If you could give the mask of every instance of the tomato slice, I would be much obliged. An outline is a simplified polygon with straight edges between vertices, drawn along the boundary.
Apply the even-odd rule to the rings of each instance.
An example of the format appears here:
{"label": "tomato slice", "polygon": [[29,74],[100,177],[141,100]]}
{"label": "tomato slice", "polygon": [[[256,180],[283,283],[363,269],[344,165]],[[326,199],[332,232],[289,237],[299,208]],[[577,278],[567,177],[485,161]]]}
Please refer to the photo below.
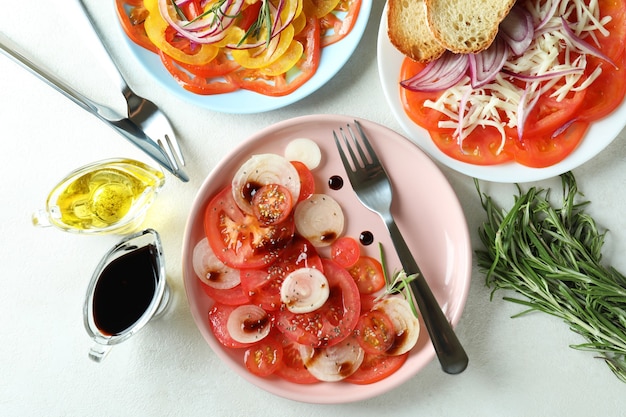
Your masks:
{"label": "tomato slice", "polygon": [[295,168],[298,173],[300,181],[300,194],[298,200],[298,202],[302,201],[308,198],[315,193],[315,179],[313,174],[309,168],[303,163],[299,161],[290,161]]}
{"label": "tomato slice", "polygon": [[[185,64],[177,61],[159,49],[158,54],[164,66],[181,87],[188,91],[201,95],[206,95],[221,94],[235,91],[239,88],[227,74],[240,67],[235,63],[231,68],[231,64],[224,64],[221,68],[219,61],[214,63],[215,60],[203,65],[197,65]],[[200,75],[204,73],[208,74],[212,71],[219,75]],[[219,74],[221,72],[226,72],[223,74]]]}
{"label": "tomato slice", "polygon": [[[586,102],[586,94],[588,89],[583,90],[570,93],[567,97],[560,101],[546,94],[542,95],[528,115],[524,127],[522,141],[531,140],[538,136],[552,135],[556,131],[572,121],[577,117],[584,102]],[[517,137],[516,131],[510,136]]]}
{"label": "tomato slice", "polygon": [[356,284],[348,272],[333,261],[326,259],[322,259],[323,270],[329,284],[330,296],[324,305],[313,312],[299,314],[293,313],[285,308],[278,311],[275,324],[276,328],[283,333],[286,337],[294,342],[314,347],[324,347],[333,346],[352,334],[360,315],[360,296]]}
{"label": "tomato slice", "polygon": [[238,207],[232,196],[231,185],[219,192],[208,204],[205,212],[204,227],[209,243],[215,254],[224,264],[233,268],[244,269],[257,268],[269,265],[277,259],[292,240],[295,228],[292,217],[277,225],[264,226],[260,224],[254,216],[243,213]]}
{"label": "tomato slice", "polygon": [[331,259],[338,263],[341,266],[345,268],[351,268],[356,264],[360,257],[360,249],[359,242],[354,238],[347,236],[343,236],[336,240],[331,245]]}
{"label": "tomato slice", "polygon": [[230,336],[227,327],[228,318],[233,311],[238,307],[236,306],[226,305],[218,303],[217,302],[209,312],[208,315],[209,324],[212,331],[219,343],[228,348],[246,348],[251,346],[255,343],[244,343],[237,341]]}
{"label": "tomato slice", "polygon": [[[618,62],[618,69],[612,68],[604,61],[600,65],[605,69],[599,77],[594,82],[591,88],[586,89],[587,93],[579,115],[579,119],[590,121],[594,121],[602,118],[608,115],[621,105],[626,95],[626,52]],[[595,58],[587,58],[593,69],[598,65],[599,60]]]}
{"label": "tomato slice", "polygon": [[366,352],[363,362],[357,371],[345,379],[346,382],[363,385],[377,382],[387,377],[397,371],[406,361],[409,353],[408,352],[404,354],[395,356],[383,355],[373,355]]}
{"label": "tomato slice", "polygon": [[303,361],[299,351],[298,344],[290,340],[281,333],[276,338],[281,341],[283,352],[283,357],[281,365],[275,372],[276,375],[288,381],[299,384],[310,384],[319,382],[307,369]]}
{"label": "tomato slice", "polygon": [[372,294],[382,289],[386,285],[381,263],[376,259],[366,256],[361,256],[353,266],[349,268],[349,272],[356,284],[360,293],[363,294]]}
{"label": "tomato slice", "polygon": [[377,355],[385,353],[393,345],[396,334],[393,323],[387,314],[380,310],[372,310],[360,316],[355,331],[356,340],[366,353]]}
{"label": "tomato slice", "polygon": [[200,283],[201,287],[206,294],[216,302],[221,304],[238,306],[249,302],[249,298],[246,292],[245,293],[241,285],[228,289],[218,289],[210,286],[201,282]]}
{"label": "tomato slice", "polygon": [[610,58],[618,63],[625,50],[626,30],[626,2],[622,1],[608,0],[598,0],[598,5],[600,12],[601,18],[605,16],[611,16],[611,20],[604,27],[610,32],[610,36],[598,36],[596,40],[598,43],[602,52]]}
{"label": "tomato slice", "polygon": [[279,184],[266,184],[256,190],[252,199],[252,209],[254,214],[261,224],[266,226],[279,224],[288,218],[292,211],[293,205],[291,191],[285,187]]}
{"label": "tomato slice", "polygon": [[144,22],[148,14],[147,9],[143,6],[143,1],[135,0],[116,0],[116,12],[122,28],[127,36],[136,44],[154,53],[158,53],[158,48],[151,42],[146,33],[144,26]]}
{"label": "tomato slice", "polygon": [[244,364],[249,371],[255,375],[265,377],[272,375],[281,365],[283,358],[283,350],[282,343],[270,334],[259,342],[250,347],[248,347],[244,353]]}
{"label": "tomato slice", "polygon": [[515,152],[515,160],[519,163],[526,166],[539,168],[553,165],[559,162],[569,155],[579,144],[582,140],[589,127],[589,123],[584,121],[575,121],[567,126],[563,131],[553,136],[546,135],[534,137],[531,139],[520,142],[518,140]]}
{"label": "tomato slice", "polygon": [[[321,25],[323,29],[322,40],[322,48],[331,45],[345,38],[347,34],[351,31],[358,17],[361,6],[361,0],[341,0],[336,5],[332,12],[324,14],[321,18]],[[328,1],[321,1],[313,0],[313,2],[322,3],[328,3]]]}
{"label": "tomato slice", "polygon": [[245,270],[241,272],[241,286],[252,304],[258,305],[268,311],[276,310],[281,304],[280,290],[283,280],[288,274],[297,269],[305,267],[316,268],[323,271],[322,261],[317,252],[312,244],[302,237],[296,236],[292,244],[283,252],[278,260],[266,268]]}
{"label": "tomato slice", "polygon": [[445,154],[457,160],[477,165],[493,165],[500,164],[514,160],[513,145],[512,141],[506,139],[504,147],[500,150],[502,139],[502,135],[496,128],[489,126],[483,128],[479,127],[475,129],[463,139],[462,146],[459,144],[457,139],[453,137],[453,129],[446,129],[432,130],[429,132],[432,139],[436,146]]}

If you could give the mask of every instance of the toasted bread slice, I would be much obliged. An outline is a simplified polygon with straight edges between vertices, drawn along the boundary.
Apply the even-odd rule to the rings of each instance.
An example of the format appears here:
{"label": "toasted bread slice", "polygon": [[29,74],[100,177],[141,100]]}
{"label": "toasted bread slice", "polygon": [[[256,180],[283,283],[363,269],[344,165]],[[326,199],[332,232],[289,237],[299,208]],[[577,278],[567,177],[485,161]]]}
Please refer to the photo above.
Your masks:
{"label": "toasted bread slice", "polygon": [[426,0],[426,14],[429,27],[434,36],[447,49],[455,53],[476,53],[488,48],[495,38],[500,23],[507,15],[516,0]]}
{"label": "toasted bread slice", "polygon": [[413,60],[426,63],[438,58],[442,55],[445,49],[429,30],[426,17],[426,6],[424,0],[388,0],[387,6],[388,34],[390,41],[395,48]]}

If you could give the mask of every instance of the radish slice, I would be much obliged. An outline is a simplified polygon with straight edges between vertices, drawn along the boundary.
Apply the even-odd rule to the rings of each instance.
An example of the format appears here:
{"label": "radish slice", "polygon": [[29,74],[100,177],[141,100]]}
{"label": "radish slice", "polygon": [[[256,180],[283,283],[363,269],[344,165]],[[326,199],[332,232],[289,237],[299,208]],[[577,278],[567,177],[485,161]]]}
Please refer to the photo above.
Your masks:
{"label": "radish slice", "polygon": [[322,272],[314,268],[300,268],[290,273],[285,277],[281,286],[281,300],[286,306],[288,310],[294,313],[305,313],[317,310],[325,303],[329,296],[329,286],[328,281]]}
{"label": "radish slice", "polygon": [[298,233],[316,247],[323,247],[328,246],[334,242],[343,232],[344,226],[344,214],[339,204],[331,197],[325,194],[314,194],[307,199],[298,204],[294,213],[294,220]]}
{"label": "radish slice", "polygon": [[285,158],[279,155],[273,154],[260,154],[254,155],[241,166],[234,176],[232,182],[232,189],[233,197],[239,208],[244,212],[248,214],[253,214],[251,202],[255,192],[264,185],[271,184],[278,184],[284,186],[290,191],[293,201],[297,201],[300,193],[300,181],[298,173],[295,167]]}
{"label": "radish slice", "polygon": [[242,343],[254,343],[266,337],[269,333],[271,329],[271,321],[269,316],[261,307],[254,305],[247,304],[239,306],[232,311],[227,320],[227,330],[231,337],[236,341]]}
{"label": "radish slice", "polygon": [[321,161],[321,151],[317,143],[310,139],[306,138],[297,138],[289,142],[286,147],[284,153],[286,158],[291,161],[299,161],[306,165],[311,170],[312,170],[318,167]]}
{"label": "radish slice", "polygon": [[304,364],[309,372],[318,379],[322,381],[332,382],[341,380],[353,374],[359,367],[363,361],[364,357],[364,351],[351,336],[343,341],[333,346],[325,348],[315,348],[303,345],[298,346]]}
{"label": "radish slice", "polygon": [[192,262],[194,271],[200,280],[207,285],[217,289],[228,289],[233,288],[240,284],[240,271],[229,267],[224,264],[217,258],[209,244],[206,237],[196,244],[193,251],[192,258]]}
{"label": "radish slice", "polygon": [[372,310],[380,310],[387,314],[392,321],[396,334],[396,341],[390,350],[386,352],[389,355],[400,355],[409,351],[416,345],[420,331],[420,323],[413,313],[408,303],[404,298],[398,297],[392,297],[381,300],[375,304]]}

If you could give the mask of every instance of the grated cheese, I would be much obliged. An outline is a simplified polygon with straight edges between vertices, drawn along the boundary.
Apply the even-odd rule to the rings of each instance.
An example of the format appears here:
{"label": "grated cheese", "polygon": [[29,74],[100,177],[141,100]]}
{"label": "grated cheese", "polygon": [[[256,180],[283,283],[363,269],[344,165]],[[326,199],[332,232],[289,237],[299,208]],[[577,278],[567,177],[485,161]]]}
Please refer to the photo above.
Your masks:
{"label": "grated cheese", "polygon": [[[598,0],[590,0],[587,5],[581,0],[553,0],[558,2],[555,9],[552,3],[541,0],[528,0],[524,3],[533,18],[535,28],[544,22],[527,50],[522,56],[508,58],[503,70],[532,77],[541,76],[541,80],[528,81],[523,89],[512,82],[512,77],[502,72],[491,82],[477,89],[471,87],[469,77],[465,77],[455,86],[447,90],[435,101],[425,101],[424,106],[434,109],[446,115],[449,120],[439,121],[439,127],[455,129],[453,136],[461,147],[465,138],[478,127],[494,126],[500,132],[502,139],[498,152],[503,150],[507,137],[504,127],[517,128],[519,137],[523,134],[523,117],[520,119],[520,113],[528,113],[541,95],[547,94],[561,102],[569,93],[583,90],[589,87],[602,72],[602,68],[599,64],[592,73],[581,82],[587,63],[586,55],[577,50],[569,41],[563,32],[561,16],[570,22],[578,22],[571,29],[579,37],[592,44],[597,42],[597,36],[610,36],[605,25],[612,20],[610,16],[600,17]],[[551,10],[555,10],[554,14],[544,21],[545,17]]]}

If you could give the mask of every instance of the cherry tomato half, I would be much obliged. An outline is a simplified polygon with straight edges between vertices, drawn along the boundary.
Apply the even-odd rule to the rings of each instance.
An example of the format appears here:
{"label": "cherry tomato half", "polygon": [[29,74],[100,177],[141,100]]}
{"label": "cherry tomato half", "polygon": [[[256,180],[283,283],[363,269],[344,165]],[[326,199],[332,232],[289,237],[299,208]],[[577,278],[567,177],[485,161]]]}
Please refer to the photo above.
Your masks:
{"label": "cherry tomato half", "polygon": [[298,203],[299,202],[308,198],[315,193],[315,179],[313,174],[309,168],[303,163],[299,161],[290,161],[295,168],[298,173],[300,181],[300,194],[298,199]]}
{"label": "cherry tomato half", "polygon": [[293,205],[291,192],[286,187],[279,184],[266,184],[261,187],[255,192],[251,202],[252,208],[254,214],[261,224],[266,225],[275,225],[280,223],[288,218],[292,211]]}
{"label": "cherry tomato half", "polygon": [[385,280],[381,263],[376,259],[366,256],[361,256],[353,266],[349,270],[350,275],[352,276],[361,294],[371,294],[380,290],[385,286]]}
{"label": "cherry tomato half", "polygon": [[360,316],[359,320],[355,329],[355,334],[357,341],[365,352],[376,355],[385,353],[394,343],[396,333],[394,329],[393,323],[387,314],[380,310],[372,310]]}
{"label": "cherry tomato half", "polygon": [[281,342],[276,339],[270,334],[259,342],[247,348],[244,354],[244,364],[249,371],[257,376],[266,377],[273,374],[281,365],[283,358],[283,350]]}
{"label": "cherry tomato half", "polygon": [[356,264],[360,257],[360,249],[359,242],[353,238],[348,236],[343,236],[336,240],[331,245],[331,258],[341,266],[345,268],[351,268]]}

